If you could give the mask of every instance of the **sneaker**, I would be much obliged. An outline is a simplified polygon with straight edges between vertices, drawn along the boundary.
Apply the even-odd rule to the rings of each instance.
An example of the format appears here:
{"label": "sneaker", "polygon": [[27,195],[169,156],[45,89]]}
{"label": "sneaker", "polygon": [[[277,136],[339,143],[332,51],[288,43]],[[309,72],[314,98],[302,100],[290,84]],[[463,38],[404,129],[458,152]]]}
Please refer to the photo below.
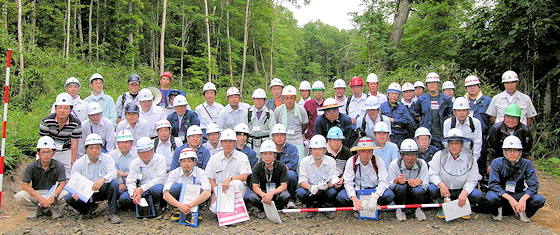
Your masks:
{"label": "sneaker", "polygon": [[172,210],[172,214],[170,220],[173,221],[178,221],[180,218],[180,212],[181,214],[180,210],[177,209],[177,208],[174,208],[173,212]]}
{"label": "sneaker", "polygon": [[498,210],[498,215],[493,215],[493,220],[498,221],[502,221],[502,207],[499,207]]}
{"label": "sneaker", "polygon": [[359,214],[356,210],[355,212],[354,210],[353,215],[355,218],[359,218]]}
{"label": "sneaker", "polygon": [[31,221],[37,220],[37,217],[41,215],[39,213],[43,214],[42,213],[42,212],[39,207],[38,209],[30,210],[30,211],[27,217],[27,220],[33,220]]}
{"label": "sneaker", "polygon": [[162,219],[165,220],[169,220],[171,218],[172,214],[170,210],[168,209],[170,208],[165,208],[162,215]]}
{"label": "sneaker", "polygon": [[59,211],[58,207],[54,206],[51,207],[52,218],[55,219],[61,218],[64,215]]}
{"label": "sneaker", "polygon": [[422,208],[416,208],[415,212],[415,216],[418,221],[423,221],[427,219],[426,215],[424,213],[421,209]]}
{"label": "sneaker", "polygon": [[329,212],[325,212],[325,214],[328,219],[334,219],[336,217],[334,212],[332,211],[327,211]]}
{"label": "sneaker", "polygon": [[109,217],[110,222],[113,224],[117,224],[121,223],[121,220],[119,216],[115,214],[110,214]]}
{"label": "sneaker", "polygon": [[526,212],[521,212],[520,214],[519,212],[520,220],[521,221],[527,223],[531,222],[529,221],[531,220],[527,217]]}
{"label": "sneaker", "polygon": [[443,219],[445,218],[445,216],[443,208],[440,208],[440,209],[437,214],[437,217]]}
{"label": "sneaker", "polygon": [[402,222],[402,221],[406,221],[407,219],[405,213],[401,210],[403,209],[396,209],[396,217],[397,221]]}
{"label": "sneaker", "polygon": [[315,214],[315,212],[306,212],[304,216],[306,218],[312,218]]}
{"label": "sneaker", "polygon": [[462,219],[469,220],[471,219],[471,215],[469,214],[470,215],[462,216],[461,217]]}
{"label": "sneaker", "polygon": [[257,213],[257,217],[260,219],[262,219],[266,218],[266,213],[263,211],[261,211]]}
{"label": "sneaker", "polygon": [[287,205],[288,210],[289,209],[293,209],[297,207],[296,206],[295,202],[291,201],[289,201]]}

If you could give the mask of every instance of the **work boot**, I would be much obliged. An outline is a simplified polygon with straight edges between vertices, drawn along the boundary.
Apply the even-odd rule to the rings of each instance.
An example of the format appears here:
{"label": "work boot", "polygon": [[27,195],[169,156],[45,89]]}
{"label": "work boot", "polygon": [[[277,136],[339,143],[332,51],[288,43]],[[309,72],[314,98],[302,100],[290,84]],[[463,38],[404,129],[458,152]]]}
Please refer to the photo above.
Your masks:
{"label": "work boot", "polygon": [[[312,218],[315,214],[315,212],[306,212],[304,216],[306,218]],[[313,208],[313,204],[309,204],[304,207],[306,208]]]}
{"label": "work boot", "polygon": [[500,207],[498,209],[498,215],[493,215],[493,220],[497,221],[501,221],[503,217],[502,214],[502,209],[504,208]]}
{"label": "work boot", "polygon": [[329,219],[334,219],[336,217],[334,212],[332,211],[329,211],[325,212],[326,217]]}
{"label": "work boot", "polygon": [[296,208],[296,205],[294,201],[289,201],[287,205],[288,210],[289,209],[293,209]]}
{"label": "work boot", "polygon": [[262,219],[266,218],[266,213],[263,211],[261,211],[257,213],[257,217],[260,219]]}
{"label": "work boot", "polygon": [[119,216],[115,214],[110,214],[109,217],[110,222],[113,224],[117,224],[121,223],[121,220]]}
{"label": "work boot", "polygon": [[396,217],[397,221],[402,222],[402,221],[406,221],[407,219],[405,213],[401,210],[403,209],[398,208],[400,209],[396,209]]}
{"label": "work boot", "polygon": [[440,208],[437,214],[437,217],[441,219],[444,219],[445,218],[445,214],[443,208]]}
{"label": "work boot", "polygon": [[50,209],[52,214],[52,218],[55,219],[61,218],[63,215],[59,209],[60,208],[54,205],[52,205]]}
{"label": "work boot", "polygon": [[519,212],[520,220],[521,221],[527,223],[531,222],[529,221],[531,220],[527,217],[526,212],[521,212],[520,214]]}
{"label": "work boot", "polygon": [[163,212],[163,216],[162,214],[163,220],[169,220],[171,218],[172,214],[169,209],[170,208],[165,208]]}
{"label": "work boot", "polygon": [[34,206],[27,206],[27,209],[29,213],[27,217],[27,220],[37,220],[37,216],[38,217],[42,215],[42,211],[40,207]]}
{"label": "work boot", "polygon": [[180,218],[180,213],[181,213],[179,209],[175,207],[174,207],[172,211],[172,215],[170,219],[171,221],[175,221],[175,222],[179,220]]}
{"label": "work boot", "polygon": [[422,208],[416,208],[415,212],[415,216],[418,221],[423,221],[427,219],[425,214],[424,213],[421,209]]}

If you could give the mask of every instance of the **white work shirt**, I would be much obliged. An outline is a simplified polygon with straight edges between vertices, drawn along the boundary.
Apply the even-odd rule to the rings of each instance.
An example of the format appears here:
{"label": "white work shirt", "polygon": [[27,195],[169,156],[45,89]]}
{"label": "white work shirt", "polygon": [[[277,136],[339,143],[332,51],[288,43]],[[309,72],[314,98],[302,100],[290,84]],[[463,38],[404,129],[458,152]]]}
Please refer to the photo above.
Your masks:
{"label": "white work shirt", "polygon": [[314,159],[313,154],[303,158],[299,165],[299,177],[298,184],[305,182],[312,185],[316,185],[322,182],[330,183],[335,184],[339,182],[340,178],[338,177],[338,173],[336,169],[336,160],[330,156],[324,155],[320,166],[318,167]]}
{"label": "white work shirt", "polygon": [[239,102],[238,107],[238,109],[234,110],[233,110],[229,104],[227,105],[219,112],[218,117],[217,124],[220,128],[224,129],[228,128],[233,130],[235,126],[239,123],[243,122],[243,114],[251,107],[248,103]]}
{"label": "white work shirt", "polygon": [[[376,156],[376,161],[378,168],[378,172],[375,171],[372,165],[372,160],[368,161],[368,165],[364,165],[360,160],[359,155],[354,164],[354,157],[349,158],[346,163],[345,167],[344,176],[344,186],[346,191],[349,198],[356,195],[356,190],[371,188],[375,187],[375,191],[378,195],[382,195],[388,187],[387,178],[388,174],[383,161],[380,157]],[[354,165],[357,165],[357,169],[354,173]]]}
{"label": "white work shirt", "polygon": [[220,184],[224,182],[227,178],[238,175],[242,174],[246,174],[248,175],[252,173],[247,155],[237,150],[233,150],[232,156],[228,160],[225,156],[223,151],[211,156],[207,164],[206,169],[206,173],[209,179],[214,179],[216,182],[216,184]]}
{"label": "white work shirt", "polygon": [[194,166],[193,170],[189,176],[185,176],[183,168],[179,167],[170,172],[169,173],[167,180],[163,188],[163,192],[169,191],[174,183],[179,183],[185,185],[200,185],[202,190],[207,190],[211,191],[211,186],[208,178],[205,171],[201,169],[196,166]]}
{"label": "white work shirt", "polygon": [[209,141],[201,145],[205,147],[209,150],[210,154],[210,156],[212,156],[220,152],[222,149],[220,141],[219,140],[217,146],[215,149]]}
{"label": "white work shirt", "polygon": [[221,104],[216,102],[209,106],[207,102],[205,102],[195,107],[195,111],[197,114],[200,121],[200,128],[203,129],[207,129],[210,124],[213,123],[217,123],[218,116],[219,112],[225,107]]}
{"label": "white work shirt", "polygon": [[[122,152],[117,148],[108,153],[108,155],[112,157],[114,162],[116,166],[116,170],[122,170],[124,174],[125,173],[128,173],[131,161],[139,157],[136,150],[133,146],[129,151],[129,152],[126,156],[122,154]],[[125,183],[126,185],[126,177],[121,177],[117,175],[116,179],[118,183]]]}
{"label": "white work shirt", "polygon": [[521,111],[521,117],[520,122],[527,125],[527,118],[531,118],[537,116],[537,113],[535,108],[530,97],[516,90],[514,94],[511,102],[508,100],[509,94],[505,91],[493,97],[488,107],[486,112],[488,115],[496,117],[495,124],[504,120],[504,113],[507,106],[513,103],[515,103],[520,107]]}
{"label": "white work shirt", "polygon": [[407,107],[408,108],[410,108],[413,103],[416,102],[417,98],[418,97],[413,97],[410,102],[408,102],[403,98],[401,99],[401,103]]}
{"label": "white work shirt", "polygon": [[477,185],[479,180],[482,178],[478,172],[478,166],[476,160],[471,156],[472,165],[469,169],[469,156],[466,151],[462,150],[458,159],[454,160],[449,151],[445,151],[447,154],[441,157],[442,151],[435,153],[432,159],[429,163],[429,174],[430,182],[437,186],[439,188],[438,183],[443,182],[450,190],[461,189],[466,191],[470,194]]}
{"label": "white work shirt", "polygon": [[[375,97],[379,100],[380,104],[381,104],[388,101],[387,96],[378,91],[377,94],[376,96],[375,94]],[[371,94],[371,92],[367,94],[370,96],[374,96],[374,95]]]}
{"label": "white work shirt", "polygon": [[348,99],[345,95],[342,100],[337,99],[336,97],[337,96],[333,97],[337,103],[337,104],[342,106],[339,107],[339,112],[342,113],[346,114],[346,110],[347,100]]}
{"label": "white work shirt", "polygon": [[[86,120],[88,119],[87,111],[88,103],[87,101],[81,99],[79,95],[75,95],[77,96],[72,98],[74,103],[72,110],[72,114],[78,118],[82,123]],[[55,107],[54,102],[51,108],[51,113],[55,113]]]}
{"label": "white work shirt", "polygon": [[[469,138],[472,142],[473,146],[471,150],[471,143],[463,143],[463,149],[466,151],[471,151],[477,161],[480,157],[482,149],[482,131],[481,122],[477,118],[471,117],[467,117],[464,124],[461,124],[457,118],[456,122],[456,126],[454,127],[451,126],[452,122],[452,118],[456,118],[457,117],[452,117],[445,120],[444,125],[443,124],[444,129],[443,133],[447,133],[452,128],[456,128],[460,129],[463,133],[464,137]],[[474,132],[471,130],[469,118],[472,118],[473,123],[474,127]]]}
{"label": "white work shirt", "polygon": [[125,129],[130,130],[132,134],[134,139],[133,144],[134,147],[135,145],[137,140],[142,137],[150,137],[150,134],[154,132],[155,126],[148,123],[148,121],[139,118],[134,128],[130,125],[126,119],[125,119],[120,122],[117,126],[116,132],[118,133],[122,130]]}
{"label": "white work shirt", "polygon": [[312,99],[312,98],[311,94],[307,99],[303,99],[301,96],[300,102],[299,100],[297,104],[302,105],[300,106],[304,106],[305,102],[307,102],[307,101]]}
{"label": "white work shirt", "polygon": [[389,134],[390,136],[392,132],[391,129],[391,125],[389,117],[386,116],[381,114],[381,112],[379,112],[374,123],[370,117],[366,114],[357,119],[356,124],[356,128],[362,128],[362,124],[365,118],[366,124],[364,131],[366,132],[367,136],[374,138],[374,125],[381,121],[381,116],[383,116],[383,122],[385,122],[389,128]]}
{"label": "white work shirt", "polygon": [[116,143],[116,137],[115,128],[112,123],[108,118],[102,117],[97,124],[93,124],[89,119],[82,122],[82,137],[78,143],[78,156],[83,156],[85,153],[85,140],[88,135],[94,133],[99,134],[104,142],[104,146],[107,151],[108,152],[112,151],[115,147]]}
{"label": "white work shirt", "polygon": [[140,107],[139,118],[139,119],[143,119],[147,121],[151,125],[153,125],[153,131],[154,132],[150,133],[149,137],[153,137],[157,136],[157,132],[155,129],[155,124],[161,120],[167,120],[167,115],[166,115],[164,110],[160,107],[155,105],[151,105],[153,106],[146,112],[144,112]]}
{"label": "white work shirt", "polygon": [[94,102],[98,102],[101,107],[103,111],[103,116],[111,120],[112,123],[116,123],[116,120],[117,116],[115,103],[112,97],[108,95],[104,94],[103,90],[98,96],[94,96],[93,92],[90,96],[89,96],[83,99],[89,103]]}
{"label": "white work shirt", "polygon": [[358,98],[353,95],[350,102],[348,106],[348,116],[352,118],[356,119],[365,115],[366,112],[363,109],[363,108],[365,104],[366,96],[363,92],[360,97],[361,98]]}
{"label": "white work shirt", "polygon": [[72,167],[72,173],[79,173],[94,182],[101,178],[105,179],[104,183],[109,183],[116,178],[116,171],[115,164],[111,156],[101,153],[98,158],[98,160],[96,163],[92,163],[87,154],[82,157],[75,162]]}
{"label": "white work shirt", "polygon": [[152,159],[146,164],[142,161],[143,160],[139,157],[131,161],[129,174],[126,180],[126,185],[131,199],[136,188],[136,184],[137,180],[140,180],[140,184],[143,191],[145,191],[158,184],[164,184],[166,180],[167,175],[165,158],[161,155],[157,153],[154,153]]}
{"label": "white work shirt", "polygon": [[[389,184],[389,188],[393,189],[397,184],[393,183],[399,174],[403,174],[406,180],[413,179],[418,179],[422,180],[421,186],[425,191],[429,184],[429,173],[428,164],[422,159],[418,159],[414,164],[411,169],[406,168],[405,164],[403,159],[399,158],[394,160],[389,164],[387,180]],[[399,168],[398,162],[401,161],[401,165]],[[416,163],[420,162],[420,166]]]}
{"label": "white work shirt", "polygon": [[[157,146],[154,146],[154,151],[164,156],[166,161],[166,171],[169,171],[171,166],[172,161],[174,152],[174,150],[172,151],[170,139],[167,140],[169,141],[165,141],[165,143],[158,137],[159,141]],[[177,148],[182,147],[183,143],[180,138],[176,137],[170,136],[170,138],[174,138],[175,143]]]}

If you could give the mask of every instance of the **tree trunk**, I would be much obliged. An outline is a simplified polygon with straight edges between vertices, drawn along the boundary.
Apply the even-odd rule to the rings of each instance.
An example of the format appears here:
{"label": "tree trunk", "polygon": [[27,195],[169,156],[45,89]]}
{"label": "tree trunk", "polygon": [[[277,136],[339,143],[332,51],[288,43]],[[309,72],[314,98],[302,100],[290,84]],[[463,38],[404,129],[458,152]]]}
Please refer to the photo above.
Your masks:
{"label": "tree trunk", "polygon": [[68,0],[67,3],[67,12],[66,16],[67,18],[66,33],[65,52],[65,58],[67,58],[69,57],[69,53],[70,35],[70,19],[71,13],[71,0]]}
{"label": "tree trunk", "polygon": [[249,13],[250,0],[247,0],[245,16],[244,35],[243,49],[242,68],[241,80],[240,91],[244,90],[243,89],[243,86],[244,78],[246,67],[247,49],[248,39],[248,31]]}
{"label": "tree trunk", "polygon": [[92,20],[93,4],[94,0],[90,0],[90,4],[88,18],[88,55],[87,57],[89,62],[91,62],[92,46],[92,30],[93,32],[92,25]]}
{"label": "tree trunk", "polygon": [[[407,20],[410,10],[410,6],[411,0],[396,0],[396,9],[393,22],[391,36],[390,34],[390,39],[397,48],[402,37],[403,31],[403,27]],[[387,71],[392,66],[393,62],[389,54],[382,59],[380,71]]]}
{"label": "tree trunk", "polygon": [[36,0],[33,0],[31,3],[31,8],[32,6],[31,13],[31,20],[30,37],[30,44],[33,45],[35,44],[35,39],[36,21]]}
{"label": "tree trunk", "polygon": [[211,56],[210,37],[209,19],[208,10],[208,5],[207,0],[204,0],[205,16],[206,16],[205,21],[206,26],[207,46],[207,60],[208,78],[208,82],[211,82]]}
{"label": "tree trunk", "polygon": [[17,12],[18,21],[17,19],[18,40],[18,47],[20,63],[19,66],[20,67],[19,92],[17,92],[21,95],[23,91],[24,81],[23,75],[24,75],[23,44],[22,39],[23,41],[22,20],[22,0],[16,0],[17,7],[18,13]]}
{"label": "tree trunk", "polygon": [[102,3],[98,2],[96,8],[96,42],[96,60],[98,63],[99,59],[99,5]]}
{"label": "tree trunk", "polygon": [[[231,40],[229,23],[230,21],[229,12],[230,14],[229,10],[226,10],[226,36],[228,47],[228,66],[230,78],[231,81],[233,81],[233,64],[232,55]],[[227,1],[225,3],[226,7],[229,6],[229,0],[225,0]]]}
{"label": "tree trunk", "polygon": [[[134,36],[132,27],[130,27],[129,34],[129,43],[132,49],[134,46]],[[131,15],[133,14],[132,9],[133,11],[133,4],[132,0],[129,1],[128,9],[128,13]],[[134,55],[131,59],[131,67],[133,71],[135,67],[135,60]],[[129,22],[129,24],[133,25],[133,22]]]}
{"label": "tree trunk", "polygon": [[254,74],[258,74],[259,73],[258,64],[257,56],[257,52],[255,44],[255,38],[253,37],[252,41],[252,45],[253,59],[254,57],[253,64],[253,72]]}
{"label": "tree trunk", "polygon": [[164,55],[165,35],[166,21],[167,1],[168,0],[163,0],[162,13],[162,24],[161,28],[160,47],[160,55],[159,53],[160,59],[160,74],[164,72]]}

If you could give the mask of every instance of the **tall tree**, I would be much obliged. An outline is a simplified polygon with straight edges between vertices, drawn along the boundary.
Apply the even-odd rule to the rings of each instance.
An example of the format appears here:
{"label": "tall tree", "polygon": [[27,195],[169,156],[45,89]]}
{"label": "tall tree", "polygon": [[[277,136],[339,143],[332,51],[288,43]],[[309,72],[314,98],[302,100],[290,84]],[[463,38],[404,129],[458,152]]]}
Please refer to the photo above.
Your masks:
{"label": "tall tree", "polygon": [[167,5],[167,0],[163,0],[162,13],[161,35],[160,40],[160,74],[164,72],[164,63],[165,55],[164,57],[165,43],[165,31],[166,25]]}

